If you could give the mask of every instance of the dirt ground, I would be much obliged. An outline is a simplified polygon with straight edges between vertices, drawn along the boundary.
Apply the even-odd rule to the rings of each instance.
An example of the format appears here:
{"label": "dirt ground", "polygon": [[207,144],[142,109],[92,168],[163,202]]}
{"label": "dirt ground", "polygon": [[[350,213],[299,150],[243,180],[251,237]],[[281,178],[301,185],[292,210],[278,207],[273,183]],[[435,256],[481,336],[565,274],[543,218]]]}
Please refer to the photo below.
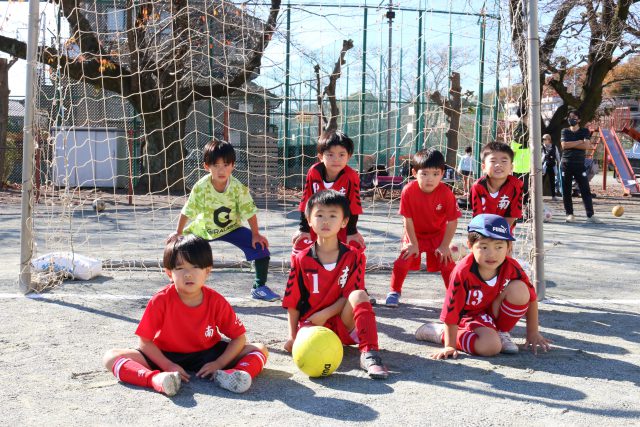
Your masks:
{"label": "dirt ground", "polygon": [[[342,365],[331,377],[313,380],[300,373],[282,347],[286,337],[286,312],[276,303],[261,303],[248,298],[252,273],[233,269],[215,269],[208,282],[230,300],[247,327],[249,340],[266,343],[271,352],[267,367],[245,395],[234,395],[200,379],[189,382],[174,399],[120,383],[101,367],[101,356],[107,348],[136,346],[133,332],[149,297],[166,282],[160,270],[106,270],[102,276],[90,281],[71,281],[42,294],[25,297],[18,293],[16,282],[19,253],[19,206],[6,202],[7,192],[0,192],[1,243],[0,309],[3,331],[0,337],[0,396],[6,425],[205,425],[327,425],[372,423],[382,425],[515,425],[640,425],[640,198],[623,198],[613,190],[613,194],[597,194],[596,211],[606,223],[602,225],[586,225],[579,197],[574,200],[579,223],[566,225],[558,214],[545,228],[546,299],[540,303],[541,332],[554,341],[550,353],[535,355],[522,349],[520,354],[486,358],[463,356],[457,360],[433,361],[427,357],[437,347],[415,341],[414,332],[421,323],[438,317],[444,290],[439,276],[422,272],[409,274],[399,309],[376,307],[383,358],[392,373],[387,381],[372,381],[358,367],[358,350],[347,347]],[[367,274],[367,287],[381,300],[387,292],[390,271]],[[276,291],[283,292],[287,272],[273,268],[268,281]],[[516,342],[523,344],[525,325],[520,322],[514,332]],[[625,206],[625,215],[616,219],[609,213],[616,204]],[[561,212],[561,202],[547,204]]]}

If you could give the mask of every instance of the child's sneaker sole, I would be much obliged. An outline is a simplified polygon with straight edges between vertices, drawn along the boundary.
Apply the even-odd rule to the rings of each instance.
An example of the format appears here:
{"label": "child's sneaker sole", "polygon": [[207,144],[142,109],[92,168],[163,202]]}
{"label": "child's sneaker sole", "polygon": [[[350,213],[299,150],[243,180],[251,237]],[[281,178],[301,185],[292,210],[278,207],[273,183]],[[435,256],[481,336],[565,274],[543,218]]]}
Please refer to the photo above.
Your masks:
{"label": "child's sneaker sole", "polygon": [[215,376],[214,381],[219,387],[235,393],[244,393],[250,388],[252,381],[250,374],[244,371],[238,370],[217,370]]}
{"label": "child's sneaker sole", "polygon": [[442,324],[427,322],[419,327],[416,331],[415,336],[417,340],[430,342],[438,344],[442,344],[442,336],[444,328]]}
{"label": "child's sneaker sole", "polygon": [[[160,372],[153,377],[152,381],[154,384],[154,389],[170,397],[176,395],[179,390],[181,386],[181,380],[180,376],[178,372]],[[160,385],[160,389],[156,388]]]}

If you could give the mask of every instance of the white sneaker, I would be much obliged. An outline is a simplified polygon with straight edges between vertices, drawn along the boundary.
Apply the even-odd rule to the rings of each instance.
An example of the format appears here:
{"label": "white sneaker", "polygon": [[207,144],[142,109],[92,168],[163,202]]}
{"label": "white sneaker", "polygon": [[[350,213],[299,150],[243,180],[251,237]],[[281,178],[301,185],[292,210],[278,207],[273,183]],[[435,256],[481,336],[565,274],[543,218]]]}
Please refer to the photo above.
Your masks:
{"label": "white sneaker", "polygon": [[422,341],[426,341],[439,344],[442,344],[442,336],[444,329],[444,325],[440,323],[427,322],[419,327],[416,331],[415,335],[416,339]]}
{"label": "white sneaker", "polygon": [[227,370],[218,370],[215,375],[214,382],[220,387],[235,393],[244,393],[250,388],[252,381],[250,374],[248,372],[234,369]]}
{"label": "white sneaker", "polygon": [[568,215],[567,214],[565,221],[567,223],[574,223],[576,220],[574,215],[572,214]]}
{"label": "white sneaker", "polygon": [[153,388],[157,391],[163,393],[168,396],[172,396],[176,395],[179,390],[181,386],[181,380],[180,376],[178,372],[160,372],[153,376],[152,381]]}
{"label": "white sneaker", "polygon": [[497,331],[502,345],[501,353],[510,354],[515,354],[519,352],[519,348],[512,340],[509,332],[503,332]]}
{"label": "white sneaker", "polygon": [[596,224],[601,224],[604,222],[594,215],[592,216],[587,218],[587,223]]}

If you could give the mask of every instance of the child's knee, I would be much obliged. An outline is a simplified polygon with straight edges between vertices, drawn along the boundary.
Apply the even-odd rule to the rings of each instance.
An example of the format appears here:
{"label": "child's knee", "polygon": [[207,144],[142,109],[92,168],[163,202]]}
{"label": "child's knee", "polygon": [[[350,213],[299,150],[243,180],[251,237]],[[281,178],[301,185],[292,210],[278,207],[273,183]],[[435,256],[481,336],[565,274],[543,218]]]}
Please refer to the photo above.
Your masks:
{"label": "child's knee", "polygon": [[269,353],[268,349],[264,344],[260,343],[252,343],[248,345],[250,346],[248,347],[254,347],[250,350],[253,351],[258,351],[262,353],[265,357],[269,357]]}
{"label": "child's knee", "polygon": [[474,350],[476,354],[480,356],[494,356],[500,353],[502,346],[500,340],[497,333],[489,333],[481,335],[476,341]]}
{"label": "child's knee", "polygon": [[530,293],[529,288],[523,281],[519,280],[512,280],[508,285],[505,291],[507,301],[514,304],[523,305],[528,303],[530,299]]}
{"label": "child's knee", "polygon": [[111,370],[116,359],[121,356],[121,352],[119,350],[113,349],[109,349],[103,356],[103,364],[107,370]]}
{"label": "child's knee", "polygon": [[352,292],[349,295],[348,299],[352,306],[354,306],[360,303],[367,302],[369,302],[369,297],[367,293],[363,290],[356,290]]}

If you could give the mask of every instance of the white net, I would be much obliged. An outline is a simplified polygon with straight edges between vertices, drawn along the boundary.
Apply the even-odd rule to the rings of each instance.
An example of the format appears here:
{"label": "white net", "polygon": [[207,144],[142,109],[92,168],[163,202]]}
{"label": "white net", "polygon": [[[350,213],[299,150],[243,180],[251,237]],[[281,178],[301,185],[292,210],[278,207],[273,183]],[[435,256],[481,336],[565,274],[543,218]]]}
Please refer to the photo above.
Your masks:
{"label": "white net", "polygon": [[[318,131],[315,66],[319,65],[323,88],[339,55],[343,40],[352,39],[355,47],[349,51],[335,90],[341,113],[338,127],[355,141],[355,152],[349,164],[361,173],[364,210],[358,226],[367,243],[369,267],[388,267],[396,258],[403,227],[398,213],[399,189],[374,189],[375,174],[409,178],[408,160],[420,148],[437,147],[445,154],[450,171],[445,178],[460,198],[463,192],[462,177],[454,171],[466,147],[471,146],[476,156],[483,144],[494,139],[511,142],[517,133],[515,107],[519,104],[523,80],[511,58],[515,57],[508,34],[508,13],[495,4],[492,9],[483,9],[483,2],[443,2],[443,10],[432,9],[430,2],[416,1],[381,8],[337,2],[329,6],[310,1],[282,6],[276,15],[268,2],[238,2],[203,0],[151,1],[96,0],[45,4],[43,14],[61,18],[43,20],[40,43],[47,51],[36,88],[38,151],[35,159],[34,232],[38,255],[54,251],[71,251],[98,258],[114,268],[158,268],[165,237],[175,229],[177,218],[192,185],[207,172],[202,167],[202,147],[213,138],[224,138],[235,146],[238,158],[234,175],[249,187],[260,210],[259,225],[270,242],[272,261],[286,266],[291,249],[291,237],[298,225],[297,206],[307,170],[315,162]],[[243,261],[242,252],[225,243],[212,245],[217,264]],[[529,222],[517,226],[519,241],[516,253],[526,259],[531,246]],[[465,209],[455,241],[462,241],[471,212]],[[92,206],[95,198],[105,202],[105,211],[97,212]],[[461,77],[450,95],[451,72]],[[450,122],[459,111],[459,128],[450,130]]]}

